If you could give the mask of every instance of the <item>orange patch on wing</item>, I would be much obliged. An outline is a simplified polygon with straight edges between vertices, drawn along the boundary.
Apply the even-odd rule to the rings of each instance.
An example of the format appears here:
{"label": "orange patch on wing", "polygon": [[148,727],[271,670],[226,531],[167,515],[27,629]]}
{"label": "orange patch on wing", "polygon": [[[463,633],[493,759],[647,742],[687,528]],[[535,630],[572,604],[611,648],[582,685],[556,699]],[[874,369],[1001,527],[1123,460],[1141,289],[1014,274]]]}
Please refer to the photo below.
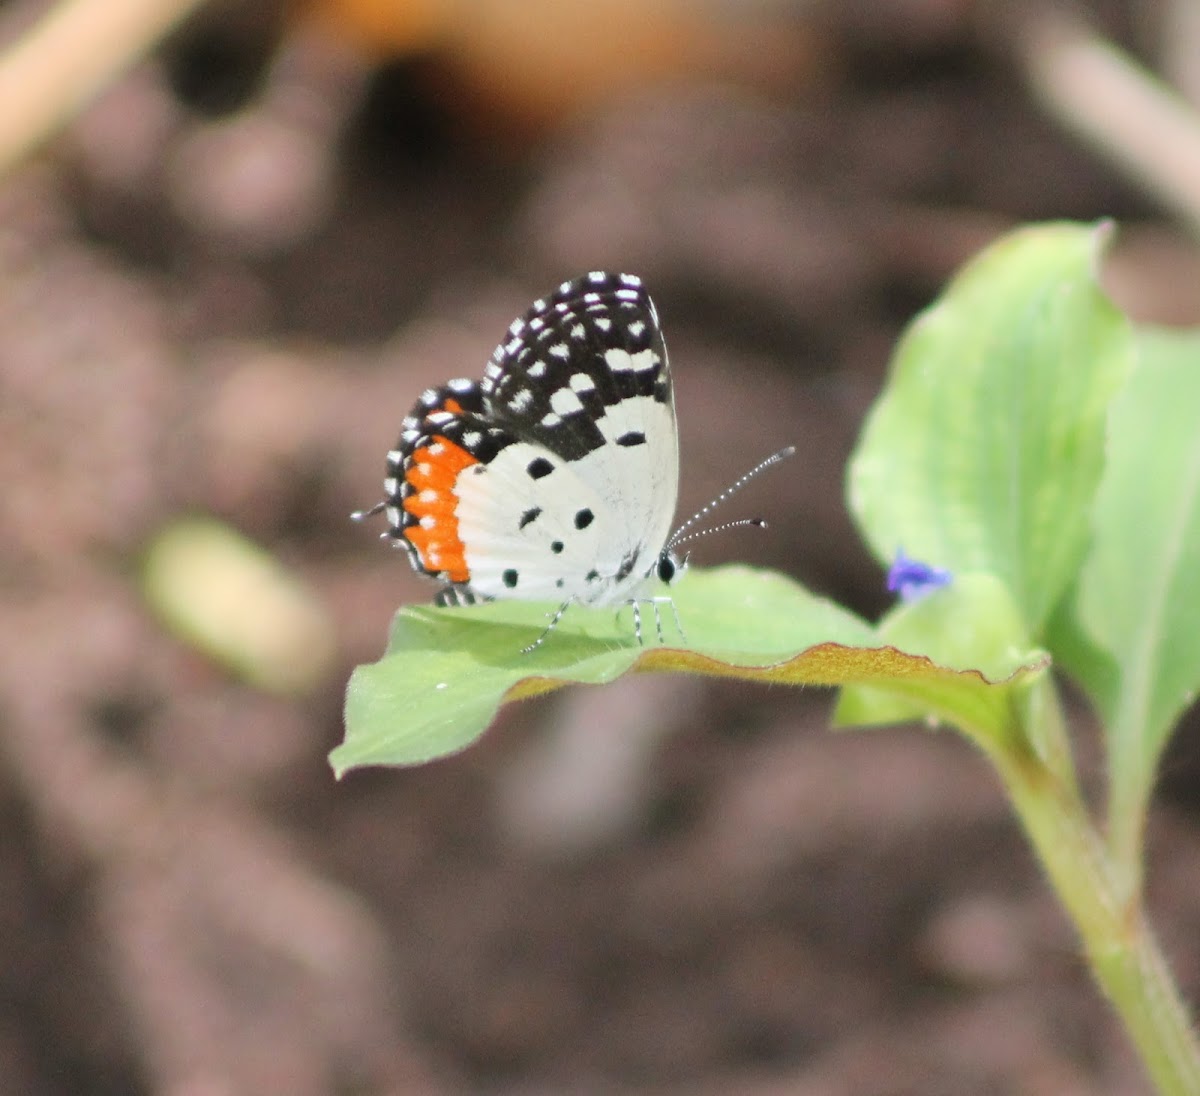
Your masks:
{"label": "orange patch on wing", "polygon": [[431,572],[446,572],[451,582],[462,583],[469,581],[469,571],[465,557],[465,549],[458,535],[458,522],[455,512],[458,500],[454,490],[459,475],[465,468],[478,463],[475,457],[443,436],[435,436],[430,444],[413,452],[413,463],[405,477],[412,491],[404,502],[404,509],[418,519],[418,523],[407,527],[403,534],[417,550],[423,566]]}

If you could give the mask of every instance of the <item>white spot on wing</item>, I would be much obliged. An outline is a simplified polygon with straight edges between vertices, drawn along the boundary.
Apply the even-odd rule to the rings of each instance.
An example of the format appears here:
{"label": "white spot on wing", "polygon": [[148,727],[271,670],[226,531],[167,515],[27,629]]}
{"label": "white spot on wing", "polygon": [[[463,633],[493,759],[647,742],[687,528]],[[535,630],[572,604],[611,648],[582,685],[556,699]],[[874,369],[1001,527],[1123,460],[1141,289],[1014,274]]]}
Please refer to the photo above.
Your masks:
{"label": "white spot on wing", "polygon": [[515,413],[519,414],[526,410],[526,409],[533,400],[533,393],[528,389],[522,389],[515,394],[509,401],[508,405],[510,410]]}
{"label": "white spot on wing", "polygon": [[541,421],[541,425],[547,427],[553,427],[559,425],[562,421],[560,416],[558,414],[551,412],[544,416]]}
{"label": "white spot on wing", "polygon": [[535,378],[539,378],[543,376],[547,369],[546,363],[541,360],[537,360],[528,370],[528,376]]}
{"label": "white spot on wing", "polygon": [[553,393],[550,401],[552,409],[559,414],[563,415],[582,410],[583,406],[575,392],[569,388],[560,388]]}
{"label": "white spot on wing", "polygon": [[617,348],[613,348],[605,351],[605,361],[609,368],[615,372],[640,372],[652,370],[658,366],[660,361],[658,356],[653,350],[648,348],[631,355],[627,351]]}
{"label": "white spot on wing", "polygon": [[595,390],[595,384],[591,376],[586,373],[581,372],[572,375],[569,382],[572,389],[576,392],[580,393]]}
{"label": "white spot on wing", "polygon": [[548,348],[548,353],[555,357],[565,360],[570,357],[570,351],[568,346],[564,343],[558,343]]}

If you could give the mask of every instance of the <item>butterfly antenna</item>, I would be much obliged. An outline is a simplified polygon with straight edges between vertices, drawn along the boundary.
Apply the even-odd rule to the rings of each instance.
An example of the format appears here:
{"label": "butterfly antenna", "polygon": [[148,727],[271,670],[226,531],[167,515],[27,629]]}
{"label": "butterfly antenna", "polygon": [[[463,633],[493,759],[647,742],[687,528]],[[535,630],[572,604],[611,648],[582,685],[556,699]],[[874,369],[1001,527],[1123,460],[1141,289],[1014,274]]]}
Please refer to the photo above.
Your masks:
{"label": "butterfly antenna", "polygon": [[735,528],[751,526],[766,529],[768,524],[763,518],[745,518],[724,523],[692,532],[685,536],[672,539],[671,546],[675,547],[705,536]]}
{"label": "butterfly antenna", "polygon": [[743,475],[678,527],[667,542],[666,549],[671,549],[677,544],[708,533],[740,525],[751,524],[766,526],[760,519],[745,519],[741,521],[733,522],[699,533],[683,536],[695,523],[706,516],[761,473],[795,454],[796,450],[795,446],[788,446],[769,456]]}

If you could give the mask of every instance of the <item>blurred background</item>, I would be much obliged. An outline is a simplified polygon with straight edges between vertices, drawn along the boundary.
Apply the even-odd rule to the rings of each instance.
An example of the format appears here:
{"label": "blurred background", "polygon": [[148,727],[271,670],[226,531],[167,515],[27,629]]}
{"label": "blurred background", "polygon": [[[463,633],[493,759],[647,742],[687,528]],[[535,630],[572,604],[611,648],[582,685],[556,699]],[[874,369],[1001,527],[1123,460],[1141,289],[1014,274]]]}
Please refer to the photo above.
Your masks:
{"label": "blurred background", "polygon": [[[416,770],[355,772],[337,784],[328,768],[349,669],[380,656],[394,609],[433,590],[349,511],[380,498],[385,454],[418,391],[455,375],[477,376],[508,322],[557,282],[592,268],[641,273],[654,293],[672,352],[683,449],[681,512],[689,513],[769,451],[792,441],[802,455],[745,492],[728,517],[760,513],[771,527],[702,541],[696,561],[768,564],[872,617],[885,605],[882,573],[859,545],[842,503],[842,469],[900,329],[960,263],[998,234],[1027,219],[1114,217],[1121,226],[1103,276],[1115,299],[1142,321],[1200,323],[1200,7],[1190,0],[1015,5],[974,0],[239,0],[6,0],[0,11],[0,1093],[39,1095],[704,1094],[1127,1094],[1148,1090],[983,762],[958,738],[907,728],[840,736],[827,731],[830,695],[667,677],[644,677],[511,707],[465,754]],[[1150,906],[1188,997],[1200,996],[1200,826],[1196,727],[1171,752],[1151,835]],[[1080,708],[1074,726],[1092,792],[1100,795],[1096,731]]]}

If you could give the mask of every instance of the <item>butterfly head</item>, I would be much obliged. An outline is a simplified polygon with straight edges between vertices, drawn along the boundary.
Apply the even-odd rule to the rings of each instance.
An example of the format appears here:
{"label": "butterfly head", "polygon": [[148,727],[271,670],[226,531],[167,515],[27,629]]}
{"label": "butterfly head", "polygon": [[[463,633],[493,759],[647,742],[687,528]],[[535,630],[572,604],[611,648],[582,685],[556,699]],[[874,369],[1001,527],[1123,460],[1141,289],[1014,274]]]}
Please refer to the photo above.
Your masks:
{"label": "butterfly head", "polygon": [[687,554],[681,557],[668,548],[664,548],[657,560],[653,573],[657,579],[665,585],[671,585],[680,579],[687,569],[689,558]]}

